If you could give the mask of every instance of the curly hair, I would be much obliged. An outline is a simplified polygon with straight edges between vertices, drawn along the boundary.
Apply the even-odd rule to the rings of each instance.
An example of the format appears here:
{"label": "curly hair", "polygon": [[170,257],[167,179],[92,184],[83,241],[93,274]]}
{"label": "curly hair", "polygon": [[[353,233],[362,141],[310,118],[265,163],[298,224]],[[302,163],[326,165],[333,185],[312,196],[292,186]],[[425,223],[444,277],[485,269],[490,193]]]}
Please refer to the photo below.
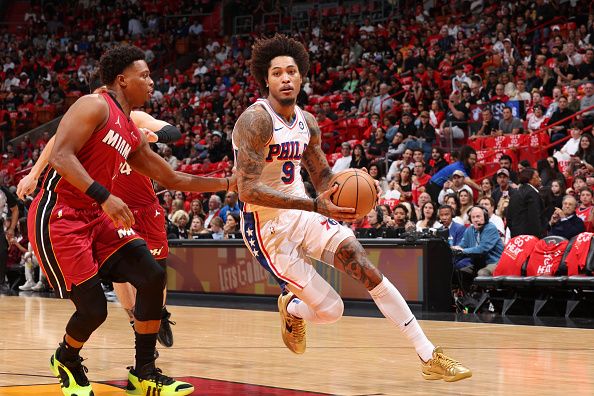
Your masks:
{"label": "curly hair", "polygon": [[264,92],[268,92],[266,81],[271,60],[279,56],[288,56],[293,58],[297,65],[300,74],[303,78],[308,74],[310,66],[309,61],[309,55],[303,44],[296,40],[281,34],[276,34],[271,38],[262,38],[257,40],[252,48],[252,54],[250,70],[252,74]]}
{"label": "curly hair", "polygon": [[99,63],[99,71],[102,84],[109,85],[114,82],[118,74],[121,74],[125,69],[136,61],[141,60],[145,60],[145,53],[139,47],[128,45],[122,45],[110,49],[101,56]]}

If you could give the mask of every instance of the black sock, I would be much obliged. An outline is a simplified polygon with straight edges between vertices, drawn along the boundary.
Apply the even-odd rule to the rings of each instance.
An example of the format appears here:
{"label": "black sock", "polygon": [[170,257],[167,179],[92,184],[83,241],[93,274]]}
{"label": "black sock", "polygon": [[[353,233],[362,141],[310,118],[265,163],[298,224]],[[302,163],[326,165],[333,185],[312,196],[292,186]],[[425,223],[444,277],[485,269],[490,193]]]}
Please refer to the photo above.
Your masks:
{"label": "black sock", "polygon": [[[135,337],[136,361],[135,370],[138,375],[142,372],[152,371],[152,367],[154,367],[155,355],[155,351],[157,340],[157,333],[149,334],[140,334],[135,331]],[[146,366],[150,363],[153,363],[152,366]]]}
{"label": "black sock", "polygon": [[63,363],[66,361],[72,361],[76,360],[79,356],[79,351],[80,353],[81,348],[75,348],[67,343],[64,337],[62,344],[61,342],[60,347],[58,350],[56,358]]}

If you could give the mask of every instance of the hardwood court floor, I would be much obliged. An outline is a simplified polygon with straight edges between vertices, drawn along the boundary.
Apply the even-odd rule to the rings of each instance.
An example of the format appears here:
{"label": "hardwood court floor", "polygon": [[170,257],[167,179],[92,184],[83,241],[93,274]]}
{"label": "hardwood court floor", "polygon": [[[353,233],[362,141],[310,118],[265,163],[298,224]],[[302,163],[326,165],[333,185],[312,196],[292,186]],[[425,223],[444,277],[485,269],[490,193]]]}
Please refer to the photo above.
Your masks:
{"label": "hardwood court floor", "polygon": [[[197,377],[200,385],[195,394],[210,395],[294,395],[310,393],[287,391],[293,390],[340,395],[561,395],[565,392],[574,395],[594,395],[594,330],[580,329],[425,321],[421,322],[430,339],[446,348],[449,353],[473,369],[474,375],[471,379],[455,383],[425,381],[421,378],[418,359],[409,344],[386,319],[346,317],[334,325],[308,326],[308,351],[302,356],[293,355],[284,346],[280,338],[278,313],[271,312],[172,306],[170,310],[177,324],[174,328],[175,344],[171,349],[160,348],[159,366],[168,374],[181,377]],[[73,309],[70,301],[33,297],[0,297],[0,395],[60,395],[59,389],[48,368],[48,361],[63,333],[64,326]],[[124,312],[115,304],[109,304],[109,318],[86,345],[83,353],[91,381],[104,383],[95,386],[96,396],[123,395],[124,391],[105,385],[109,381],[126,379],[126,366],[133,363],[133,337]],[[40,387],[22,386],[52,384]]]}

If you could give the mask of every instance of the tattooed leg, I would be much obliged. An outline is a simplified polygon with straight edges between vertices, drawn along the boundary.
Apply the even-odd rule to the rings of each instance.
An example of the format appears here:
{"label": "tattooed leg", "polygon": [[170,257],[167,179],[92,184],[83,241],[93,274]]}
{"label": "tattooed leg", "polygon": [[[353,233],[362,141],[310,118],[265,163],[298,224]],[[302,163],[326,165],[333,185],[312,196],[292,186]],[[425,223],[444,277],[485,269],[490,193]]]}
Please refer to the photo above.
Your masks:
{"label": "tattooed leg", "polygon": [[426,337],[403,297],[390,281],[385,277],[381,273],[368,259],[365,251],[359,242],[353,237],[349,237],[340,244],[334,256],[334,266],[360,282],[365,286],[383,315],[394,323],[414,346],[417,353],[424,362],[432,358],[434,346]]}

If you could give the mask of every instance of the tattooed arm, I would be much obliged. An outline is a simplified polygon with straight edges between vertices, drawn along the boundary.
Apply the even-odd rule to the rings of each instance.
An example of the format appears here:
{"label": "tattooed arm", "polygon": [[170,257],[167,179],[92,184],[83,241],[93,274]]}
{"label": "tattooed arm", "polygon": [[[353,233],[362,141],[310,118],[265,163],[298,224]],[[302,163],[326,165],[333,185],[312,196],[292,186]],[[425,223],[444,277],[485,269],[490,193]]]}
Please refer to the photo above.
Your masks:
{"label": "tattooed arm", "polygon": [[329,187],[329,182],[333,175],[333,173],[321,148],[321,132],[317,122],[311,113],[303,111],[310,133],[310,141],[305,152],[303,154],[303,163],[309,174],[316,191],[326,191]]}
{"label": "tattooed arm", "polygon": [[244,202],[262,206],[284,209],[295,209],[309,211],[313,211],[317,208],[318,213],[340,220],[349,221],[355,221],[354,209],[348,208],[340,208],[332,204],[328,197],[333,191],[329,190],[315,199],[296,197],[276,190],[264,184],[260,180],[261,174],[265,164],[265,153],[266,147],[272,137],[273,131],[273,124],[270,116],[262,107],[255,107],[247,110],[240,116],[233,131],[235,143],[238,147],[236,169],[239,198]]}

